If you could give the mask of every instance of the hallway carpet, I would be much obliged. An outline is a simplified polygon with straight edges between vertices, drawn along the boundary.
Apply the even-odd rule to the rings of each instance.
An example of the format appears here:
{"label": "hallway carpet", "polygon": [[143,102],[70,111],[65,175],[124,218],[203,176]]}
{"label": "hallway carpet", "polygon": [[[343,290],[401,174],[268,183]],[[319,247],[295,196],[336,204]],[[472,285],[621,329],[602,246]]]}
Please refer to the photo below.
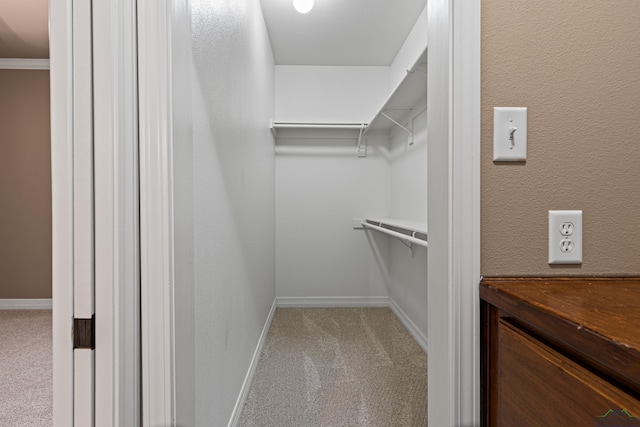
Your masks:
{"label": "hallway carpet", "polygon": [[0,427],[39,427],[52,425],[52,403],[53,398],[52,385],[52,341],[51,310],[0,310]]}
{"label": "hallway carpet", "polygon": [[239,423],[243,427],[330,427],[348,426],[421,427],[427,426],[427,357],[389,308],[278,308],[274,317],[248,398]]}

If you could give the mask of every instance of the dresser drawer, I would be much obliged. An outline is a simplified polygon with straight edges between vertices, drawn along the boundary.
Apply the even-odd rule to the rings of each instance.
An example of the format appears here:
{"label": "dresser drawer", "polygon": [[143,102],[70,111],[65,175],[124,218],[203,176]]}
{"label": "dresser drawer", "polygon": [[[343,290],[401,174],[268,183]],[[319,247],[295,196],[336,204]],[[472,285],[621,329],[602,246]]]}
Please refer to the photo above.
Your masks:
{"label": "dresser drawer", "polygon": [[500,319],[498,334],[499,343],[498,348],[499,373],[498,426],[595,426],[599,425],[596,417],[604,415],[609,409],[626,409],[632,414],[640,414],[640,402],[582,366],[513,325]]}
{"label": "dresser drawer", "polygon": [[640,426],[640,297],[640,278],[484,278],[480,285],[482,329],[481,342],[482,425],[507,427],[516,426]]}

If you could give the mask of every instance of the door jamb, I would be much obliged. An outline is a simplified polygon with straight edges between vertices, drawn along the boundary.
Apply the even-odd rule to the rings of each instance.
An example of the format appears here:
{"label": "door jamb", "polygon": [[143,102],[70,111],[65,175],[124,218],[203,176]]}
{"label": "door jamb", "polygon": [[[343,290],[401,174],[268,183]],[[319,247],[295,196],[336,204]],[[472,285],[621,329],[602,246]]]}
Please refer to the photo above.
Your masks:
{"label": "door jamb", "polygon": [[137,72],[137,30],[136,1],[124,0],[93,0],[93,69],[94,91],[95,273],[95,333],[96,337],[95,372],[95,422],[95,426],[140,425],[141,411],[140,280],[138,119]]}
{"label": "door jamb", "polygon": [[52,326],[53,348],[53,410],[55,427],[65,427],[73,425],[73,337],[71,332],[73,325],[73,157],[72,54],[72,0],[49,0],[50,32],[51,160],[52,202]]}
{"label": "door jamb", "polygon": [[176,409],[175,383],[174,312],[173,235],[172,152],[173,132],[172,100],[171,25],[174,14],[178,13],[173,6],[178,1],[160,2],[153,0],[138,0],[139,85],[140,157],[140,196],[141,289],[142,295],[141,317],[142,327],[142,402],[143,426],[175,425]]}
{"label": "door jamb", "polygon": [[470,2],[463,0],[429,0],[428,5],[429,33],[428,66],[428,127],[429,131],[428,186],[429,225],[428,282],[429,389],[439,393],[429,393],[429,424],[443,426],[480,426],[479,341],[479,302],[478,289],[480,277],[480,30],[480,1]]}

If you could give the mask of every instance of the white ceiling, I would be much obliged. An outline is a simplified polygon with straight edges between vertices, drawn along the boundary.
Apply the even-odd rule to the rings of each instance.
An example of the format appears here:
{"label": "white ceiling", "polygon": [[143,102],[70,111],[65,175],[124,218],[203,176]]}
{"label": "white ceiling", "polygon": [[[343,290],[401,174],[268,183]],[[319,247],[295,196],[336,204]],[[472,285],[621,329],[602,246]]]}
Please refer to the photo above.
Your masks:
{"label": "white ceiling", "polygon": [[[315,0],[315,6],[310,12],[304,15],[295,11],[291,0],[260,0],[276,62],[280,65],[390,65],[398,51],[428,0]],[[0,58],[48,58],[48,0],[0,0]]]}
{"label": "white ceiling", "polygon": [[48,0],[0,0],[0,58],[49,58],[48,18]]}
{"label": "white ceiling", "polygon": [[385,66],[390,65],[426,4],[426,0],[315,0],[315,6],[309,13],[302,15],[295,10],[291,0],[260,0],[276,63],[280,65],[341,65],[364,66]]}

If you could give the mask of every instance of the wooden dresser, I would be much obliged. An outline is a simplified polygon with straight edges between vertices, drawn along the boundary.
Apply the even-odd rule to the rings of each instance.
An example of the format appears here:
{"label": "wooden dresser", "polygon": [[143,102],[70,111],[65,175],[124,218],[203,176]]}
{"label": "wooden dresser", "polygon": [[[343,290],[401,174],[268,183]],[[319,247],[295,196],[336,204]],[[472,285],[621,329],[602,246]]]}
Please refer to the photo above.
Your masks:
{"label": "wooden dresser", "polygon": [[508,427],[531,426],[640,426],[640,278],[546,278],[542,279],[484,278],[480,285],[482,328],[482,391],[483,425]]}

